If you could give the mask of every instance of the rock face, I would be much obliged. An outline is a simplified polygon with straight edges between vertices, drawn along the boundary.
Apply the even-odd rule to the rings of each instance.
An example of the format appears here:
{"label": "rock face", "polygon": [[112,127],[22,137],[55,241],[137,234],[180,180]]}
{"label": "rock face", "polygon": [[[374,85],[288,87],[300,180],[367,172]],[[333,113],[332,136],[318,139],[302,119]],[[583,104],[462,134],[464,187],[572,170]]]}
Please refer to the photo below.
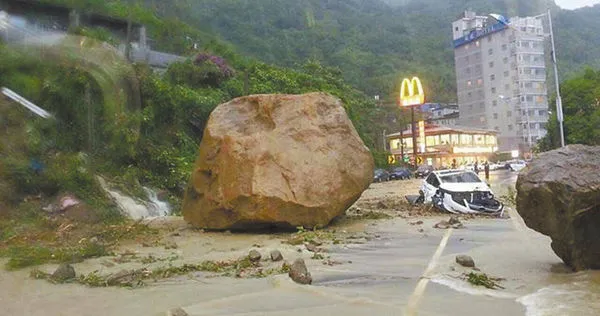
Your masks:
{"label": "rock face", "polygon": [[183,203],[183,214],[186,221],[201,228],[221,230],[242,230],[272,228],[319,227],[326,226],[331,220],[340,215],[357,200],[372,181],[374,164],[371,154],[360,138],[348,117],[340,100],[324,93],[313,93],[302,95],[257,95],[239,98],[218,106],[211,114],[204,132],[199,154]]}
{"label": "rock face", "polygon": [[520,173],[517,182],[517,211],[523,218],[527,226],[552,238],[552,250],[568,265],[575,270],[591,269],[600,269],[600,172],[600,147],[594,147],[579,145],[570,146],[542,154]]}

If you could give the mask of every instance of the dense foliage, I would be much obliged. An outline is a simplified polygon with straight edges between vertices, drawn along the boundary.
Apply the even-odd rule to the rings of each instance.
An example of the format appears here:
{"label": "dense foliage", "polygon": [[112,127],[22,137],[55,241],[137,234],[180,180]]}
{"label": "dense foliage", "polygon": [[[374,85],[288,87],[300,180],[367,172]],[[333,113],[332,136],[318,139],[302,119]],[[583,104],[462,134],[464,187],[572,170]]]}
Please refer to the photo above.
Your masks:
{"label": "dense foliage", "polygon": [[[596,71],[587,68],[583,73],[573,78],[562,83],[561,88],[561,94],[563,106],[565,140],[567,144],[577,144],[600,145],[600,70]],[[539,142],[539,150],[544,151],[559,147],[560,143],[559,129],[555,113],[554,112],[548,126],[548,135]]]}
{"label": "dense foliage", "polygon": [[293,66],[307,59],[317,60],[323,64],[340,68],[344,79],[369,95],[392,95],[398,79],[412,74],[422,77],[430,101],[447,102],[456,101],[454,67],[450,23],[461,15],[465,9],[472,9],[480,13],[494,12],[512,16],[532,16],[545,13],[549,6],[553,11],[561,78],[566,78],[582,70],[585,65],[600,67],[600,38],[594,34],[600,27],[600,6],[572,11],[559,9],[551,0],[526,1],[522,0],[497,0],[487,1],[465,0],[386,0],[396,6],[391,7],[379,0],[306,0],[290,1],[284,0],[262,1],[234,0],[174,0],[168,7],[155,0],[144,0],[145,4],[161,16],[181,19],[203,30],[214,31],[237,46],[240,52],[277,65]]}

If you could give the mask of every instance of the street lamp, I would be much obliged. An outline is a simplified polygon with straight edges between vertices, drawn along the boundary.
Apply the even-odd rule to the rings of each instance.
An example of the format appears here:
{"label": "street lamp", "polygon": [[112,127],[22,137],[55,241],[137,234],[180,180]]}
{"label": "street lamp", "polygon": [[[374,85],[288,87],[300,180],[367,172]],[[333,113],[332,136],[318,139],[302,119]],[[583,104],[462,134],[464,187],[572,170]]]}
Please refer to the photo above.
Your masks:
{"label": "street lamp", "polygon": [[[552,61],[554,70],[554,74],[556,89],[556,103],[557,119],[559,124],[561,144],[561,148],[565,146],[563,123],[564,120],[562,106],[562,101],[560,93],[560,86],[558,74],[558,70],[554,37],[551,13],[550,9],[548,9],[547,13],[536,16],[536,18],[547,14],[549,24],[551,45],[552,49]],[[518,30],[510,26],[510,22],[504,17],[500,15],[496,14],[489,14],[493,19],[506,26],[511,28],[517,32],[521,32]]]}

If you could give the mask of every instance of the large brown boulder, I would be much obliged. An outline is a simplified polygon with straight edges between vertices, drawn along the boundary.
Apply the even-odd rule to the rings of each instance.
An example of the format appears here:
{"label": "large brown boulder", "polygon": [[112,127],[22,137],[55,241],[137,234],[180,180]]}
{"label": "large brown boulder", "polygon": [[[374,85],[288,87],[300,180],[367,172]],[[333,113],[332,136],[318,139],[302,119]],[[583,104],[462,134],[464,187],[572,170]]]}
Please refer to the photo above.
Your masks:
{"label": "large brown boulder", "polygon": [[211,114],[204,132],[199,154],[183,203],[183,213],[185,220],[201,228],[222,230],[226,229],[241,230],[271,228],[323,227],[353,204],[372,181],[374,164],[371,154],[360,138],[348,117],[340,100],[323,92],[302,95],[256,95],[239,98],[218,106]]}
{"label": "large brown boulder", "polygon": [[570,146],[542,154],[520,173],[517,182],[517,210],[529,227],[552,238],[552,249],[565,263],[576,270],[600,269],[600,148],[580,145],[570,145]]}

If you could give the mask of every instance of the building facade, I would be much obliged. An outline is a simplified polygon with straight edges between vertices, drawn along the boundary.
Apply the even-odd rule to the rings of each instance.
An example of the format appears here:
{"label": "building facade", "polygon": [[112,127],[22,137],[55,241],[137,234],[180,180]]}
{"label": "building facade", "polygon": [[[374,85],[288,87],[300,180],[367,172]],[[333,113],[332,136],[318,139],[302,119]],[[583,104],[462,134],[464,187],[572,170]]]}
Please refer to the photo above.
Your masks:
{"label": "building facade", "polygon": [[[498,151],[497,131],[455,126],[453,127],[430,124],[426,124],[417,129],[417,139],[418,157],[422,158],[422,164],[427,164],[439,168],[450,167],[455,160],[458,166],[470,163],[488,161],[491,155]],[[403,157],[411,157],[413,153],[413,142],[411,129],[407,129],[401,133],[396,133],[387,135],[390,150],[396,161],[402,161]]]}
{"label": "building facade", "polygon": [[460,112],[459,125],[485,129],[492,129],[498,132],[498,145],[501,152],[514,150],[529,151],[534,144],[546,134],[546,125],[549,119],[546,81],[544,25],[539,17],[512,18],[508,26],[490,17],[477,15],[471,11],[466,11],[464,17],[452,23],[453,32],[458,103]]}

